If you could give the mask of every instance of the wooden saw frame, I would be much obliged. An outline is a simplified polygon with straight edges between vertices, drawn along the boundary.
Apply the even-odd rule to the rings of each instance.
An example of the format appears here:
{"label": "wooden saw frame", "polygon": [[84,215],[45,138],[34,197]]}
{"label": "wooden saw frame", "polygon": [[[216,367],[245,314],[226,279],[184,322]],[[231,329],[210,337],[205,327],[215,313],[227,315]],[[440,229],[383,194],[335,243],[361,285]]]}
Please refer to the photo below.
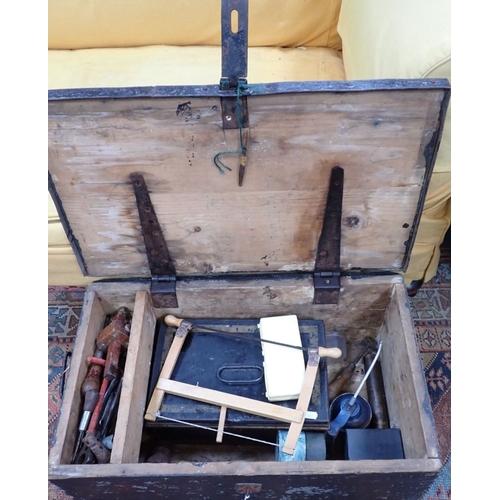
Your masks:
{"label": "wooden saw frame", "polygon": [[[306,417],[319,365],[320,351],[325,352],[330,350],[323,348],[308,348],[308,359],[302,386],[295,409],[264,402],[211,389],[204,388],[172,380],[170,378],[187,335],[193,326],[190,322],[171,315],[166,315],[165,320],[166,325],[178,327],[163,366],[145,415],[146,420],[155,421],[159,414],[159,410],[166,393],[203,402],[221,407],[217,432],[216,441],[220,443],[222,439],[227,409],[229,408],[291,424],[282,451],[286,454],[293,455]],[[340,357],[341,351],[334,353],[331,357]]]}

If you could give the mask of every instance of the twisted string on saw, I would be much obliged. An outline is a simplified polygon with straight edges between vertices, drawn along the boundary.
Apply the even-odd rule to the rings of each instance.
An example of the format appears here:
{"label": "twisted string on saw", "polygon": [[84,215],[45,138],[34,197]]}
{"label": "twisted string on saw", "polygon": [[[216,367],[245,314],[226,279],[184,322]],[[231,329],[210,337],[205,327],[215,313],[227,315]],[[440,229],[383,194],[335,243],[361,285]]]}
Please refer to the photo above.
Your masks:
{"label": "twisted string on saw", "polygon": [[240,149],[233,151],[228,151],[220,152],[214,156],[213,161],[215,165],[218,169],[221,174],[225,173],[224,170],[232,171],[232,169],[223,163],[220,157],[226,155],[246,155],[247,149],[243,143],[242,120],[241,97],[241,90],[246,91],[249,87],[249,85],[238,82],[237,89],[237,96],[236,105],[238,124],[239,131]]}

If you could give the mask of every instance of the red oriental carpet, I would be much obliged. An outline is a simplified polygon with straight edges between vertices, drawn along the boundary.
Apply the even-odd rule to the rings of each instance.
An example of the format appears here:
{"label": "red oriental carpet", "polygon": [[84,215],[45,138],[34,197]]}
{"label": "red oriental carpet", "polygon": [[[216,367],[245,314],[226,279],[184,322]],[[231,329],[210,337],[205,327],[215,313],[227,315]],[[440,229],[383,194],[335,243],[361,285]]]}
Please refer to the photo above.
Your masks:
{"label": "red oriental carpet", "polygon": [[[415,330],[426,378],[441,449],[441,455],[444,465],[443,470],[421,500],[436,500],[451,499],[451,432],[450,428],[451,416],[451,267],[449,254],[443,253],[443,257],[436,276],[431,282],[424,284],[415,297],[410,299]],[[50,448],[56,426],[58,413],[62,397],[61,388],[64,383],[65,370],[69,365],[84,296],[84,288],[72,287],[49,287],[48,292],[48,443]],[[48,500],[72,500],[73,498],[49,482]]]}

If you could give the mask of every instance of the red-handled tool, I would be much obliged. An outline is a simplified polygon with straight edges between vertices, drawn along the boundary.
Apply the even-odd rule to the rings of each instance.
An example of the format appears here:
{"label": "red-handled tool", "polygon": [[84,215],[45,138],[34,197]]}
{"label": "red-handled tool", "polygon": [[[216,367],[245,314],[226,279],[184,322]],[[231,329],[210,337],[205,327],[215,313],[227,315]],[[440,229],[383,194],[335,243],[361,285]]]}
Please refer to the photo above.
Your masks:
{"label": "red-handled tool", "polygon": [[83,412],[78,429],[79,433],[71,463],[75,463],[76,458],[80,448],[84,436],[89,426],[90,419],[98,401],[104,362],[104,352],[98,349],[95,352],[93,357],[89,357],[88,360],[90,364],[87,373],[86,377],[81,387],[81,392],[84,400],[83,407]]}
{"label": "red-handled tool", "polygon": [[104,398],[110,382],[112,380],[118,375],[119,369],[119,361],[122,345],[118,340],[112,340],[108,346],[107,351],[102,383],[99,390],[97,403],[92,414],[92,417],[89,424],[87,433],[95,434],[103,404]]}
{"label": "red-handled tool", "polygon": [[[103,378],[98,395],[97,403],[93,411],[92,416],[87,431],[83,440],[84,444],[94,453],[98,463],[104,463],[109,462],[110,453],[100,442],[97,436],[97,429],[104,403],[106,393],[108,389],[110,382],[118,376],[120,371],[119,362],[122,349],[128,346],[129,335],[128,310],[122,307],[113,318],[111,322],[98,336],[96,343],[99,349],[106,351],[106,357],[103,374]],[[94,360],[98,364],[102,364],[98,360]]]}

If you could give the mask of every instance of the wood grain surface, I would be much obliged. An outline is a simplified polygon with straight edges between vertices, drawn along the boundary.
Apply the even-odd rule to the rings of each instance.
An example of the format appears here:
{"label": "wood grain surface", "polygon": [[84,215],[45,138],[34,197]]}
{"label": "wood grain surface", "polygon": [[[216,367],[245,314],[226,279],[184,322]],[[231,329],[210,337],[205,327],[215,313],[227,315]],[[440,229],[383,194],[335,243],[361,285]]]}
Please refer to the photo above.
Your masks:
{"label": "wood grain surface", "polygon": [[429,148],[439,131],[444,89],[349,92],[320,92],[248,96],[250,126],[247,165],[243,186],[238,188],[239,155],[225,155],[220,158],[231,170],[221,175],[212,161],[217,153],[239,149],[239,130],[223,130],[219,97],[191,97],[67,100],[49,102],[49,172],[90,276],[148,276],[149,272],[130,176],[134,171],[143,174],[179,276],[211,273],[313,270],[324,211],[331,168],[338,165],[345,169],[341,267],[396,270],[404,267],[423,192],[430,174]]}

